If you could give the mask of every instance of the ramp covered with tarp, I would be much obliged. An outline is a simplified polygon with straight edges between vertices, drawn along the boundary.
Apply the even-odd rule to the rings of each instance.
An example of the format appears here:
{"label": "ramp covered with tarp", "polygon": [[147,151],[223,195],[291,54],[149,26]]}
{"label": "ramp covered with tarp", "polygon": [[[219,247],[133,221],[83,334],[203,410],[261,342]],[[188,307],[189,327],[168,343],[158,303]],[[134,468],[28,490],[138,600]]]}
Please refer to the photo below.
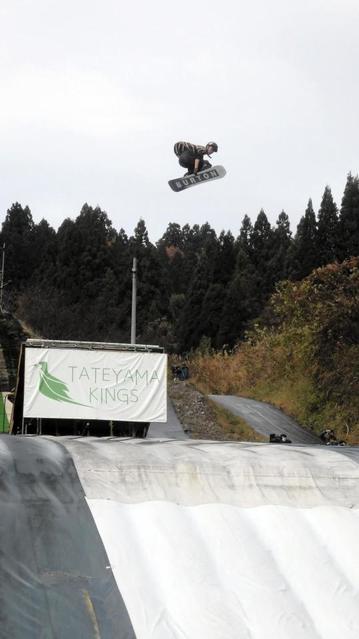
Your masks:
{"label": "ramp covered with tarp", "polygon": [[77,438],[5,437],[0,437],[1,491],[0,638],[57,638],[222,639],[355,639],[359,636],[359,449],[193,441]]}
{"label": "ramp covered with tarp", "polygon": [[60,443],[40,438],[18,437],[3,435],[0,440],[0,639],[47,639],[114,638],[134,639],[135,635],[122,597],[114,579],[102,541],[84,496],[84,492],[70,455]]}
{"label": "ramp covered with tarp", "polygon": [[325,446],[295,447],[223,442],[170,441],[122,441],[73,439],[66,442],[77,469],[138,639],[339,639],[356,639],[359,635],[359,450],[329,449]]}

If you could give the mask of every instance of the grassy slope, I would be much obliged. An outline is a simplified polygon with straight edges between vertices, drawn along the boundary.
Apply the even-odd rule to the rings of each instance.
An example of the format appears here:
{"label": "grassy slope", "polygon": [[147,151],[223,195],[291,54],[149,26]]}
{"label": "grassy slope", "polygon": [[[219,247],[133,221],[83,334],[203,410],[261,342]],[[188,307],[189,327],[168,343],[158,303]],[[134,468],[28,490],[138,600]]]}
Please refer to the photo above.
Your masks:
{"label": "grassy slope", "polygon": [[333,264],[313,272],[308,278],[298,283],[284,282],[272,298],[265,320],[257,324],[244,343],[231,355],[214,354],[208,355],[196,355],[191,363],[192,378],[202,392],[240,394],[269,402],[281,408],[305,426],[312,426],[318,431],[329,426],[335,429],[338,437],[345,438],[348,442],[359,444],[359,257],[341,264]]}
{"label": "grassy slope", "polygon": [[232,439],[236,441],[257,442],[267,442],[268,438],[255,431],[245,420],[240,417],[235,415],[228,410],[220,406],[210,399],[208,401],[213,411],[216,416],[217,422],[225,434],[226,439]]}

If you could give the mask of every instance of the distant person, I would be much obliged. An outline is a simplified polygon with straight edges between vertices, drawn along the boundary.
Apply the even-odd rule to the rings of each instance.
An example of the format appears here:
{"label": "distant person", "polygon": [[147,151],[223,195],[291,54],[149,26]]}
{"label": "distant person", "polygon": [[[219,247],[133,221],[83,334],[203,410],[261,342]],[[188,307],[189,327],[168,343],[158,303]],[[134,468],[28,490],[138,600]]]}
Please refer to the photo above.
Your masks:
{"label": "distant person", "polygon": [[82,432],[82,436],[89,436],[90,434],[90,425],[91,425],[89,421],[86,421],[83,426]]}
{"label": "distant person", "polygon": [[336,442],[336,437],[333,429],[324,429],[320,434],[320,438],[323,443],[328,445],[329,444],[333,442]]}

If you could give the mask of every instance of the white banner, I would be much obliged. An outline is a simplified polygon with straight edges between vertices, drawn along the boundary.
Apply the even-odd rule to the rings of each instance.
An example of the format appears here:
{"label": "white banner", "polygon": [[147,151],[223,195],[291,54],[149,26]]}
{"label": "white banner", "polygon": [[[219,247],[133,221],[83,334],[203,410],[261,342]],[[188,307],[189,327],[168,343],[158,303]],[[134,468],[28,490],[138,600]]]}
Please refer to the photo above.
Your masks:
{"label": "white banner", "polygon": [[24,409],[24,417],[86,419],[140,422],[167,422],[167,356],[161,353],[51,348],[28,348],[25,351]]}

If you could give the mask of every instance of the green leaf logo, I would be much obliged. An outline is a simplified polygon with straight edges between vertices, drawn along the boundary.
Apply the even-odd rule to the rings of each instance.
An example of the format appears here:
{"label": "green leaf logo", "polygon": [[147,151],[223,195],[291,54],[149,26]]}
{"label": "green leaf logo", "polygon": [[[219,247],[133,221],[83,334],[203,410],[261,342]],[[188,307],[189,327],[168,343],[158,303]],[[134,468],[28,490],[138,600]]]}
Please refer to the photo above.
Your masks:
{"label": "green leaf logo", "polygon": [[40,367],[40,377],[39,392],[50,399],[56,401],[65,402],[82,406],[87,406],[75,401],[69,396],[69,390],[67,384],[50,374],[48,370],[48,364],[44,361],[34,365]]}

